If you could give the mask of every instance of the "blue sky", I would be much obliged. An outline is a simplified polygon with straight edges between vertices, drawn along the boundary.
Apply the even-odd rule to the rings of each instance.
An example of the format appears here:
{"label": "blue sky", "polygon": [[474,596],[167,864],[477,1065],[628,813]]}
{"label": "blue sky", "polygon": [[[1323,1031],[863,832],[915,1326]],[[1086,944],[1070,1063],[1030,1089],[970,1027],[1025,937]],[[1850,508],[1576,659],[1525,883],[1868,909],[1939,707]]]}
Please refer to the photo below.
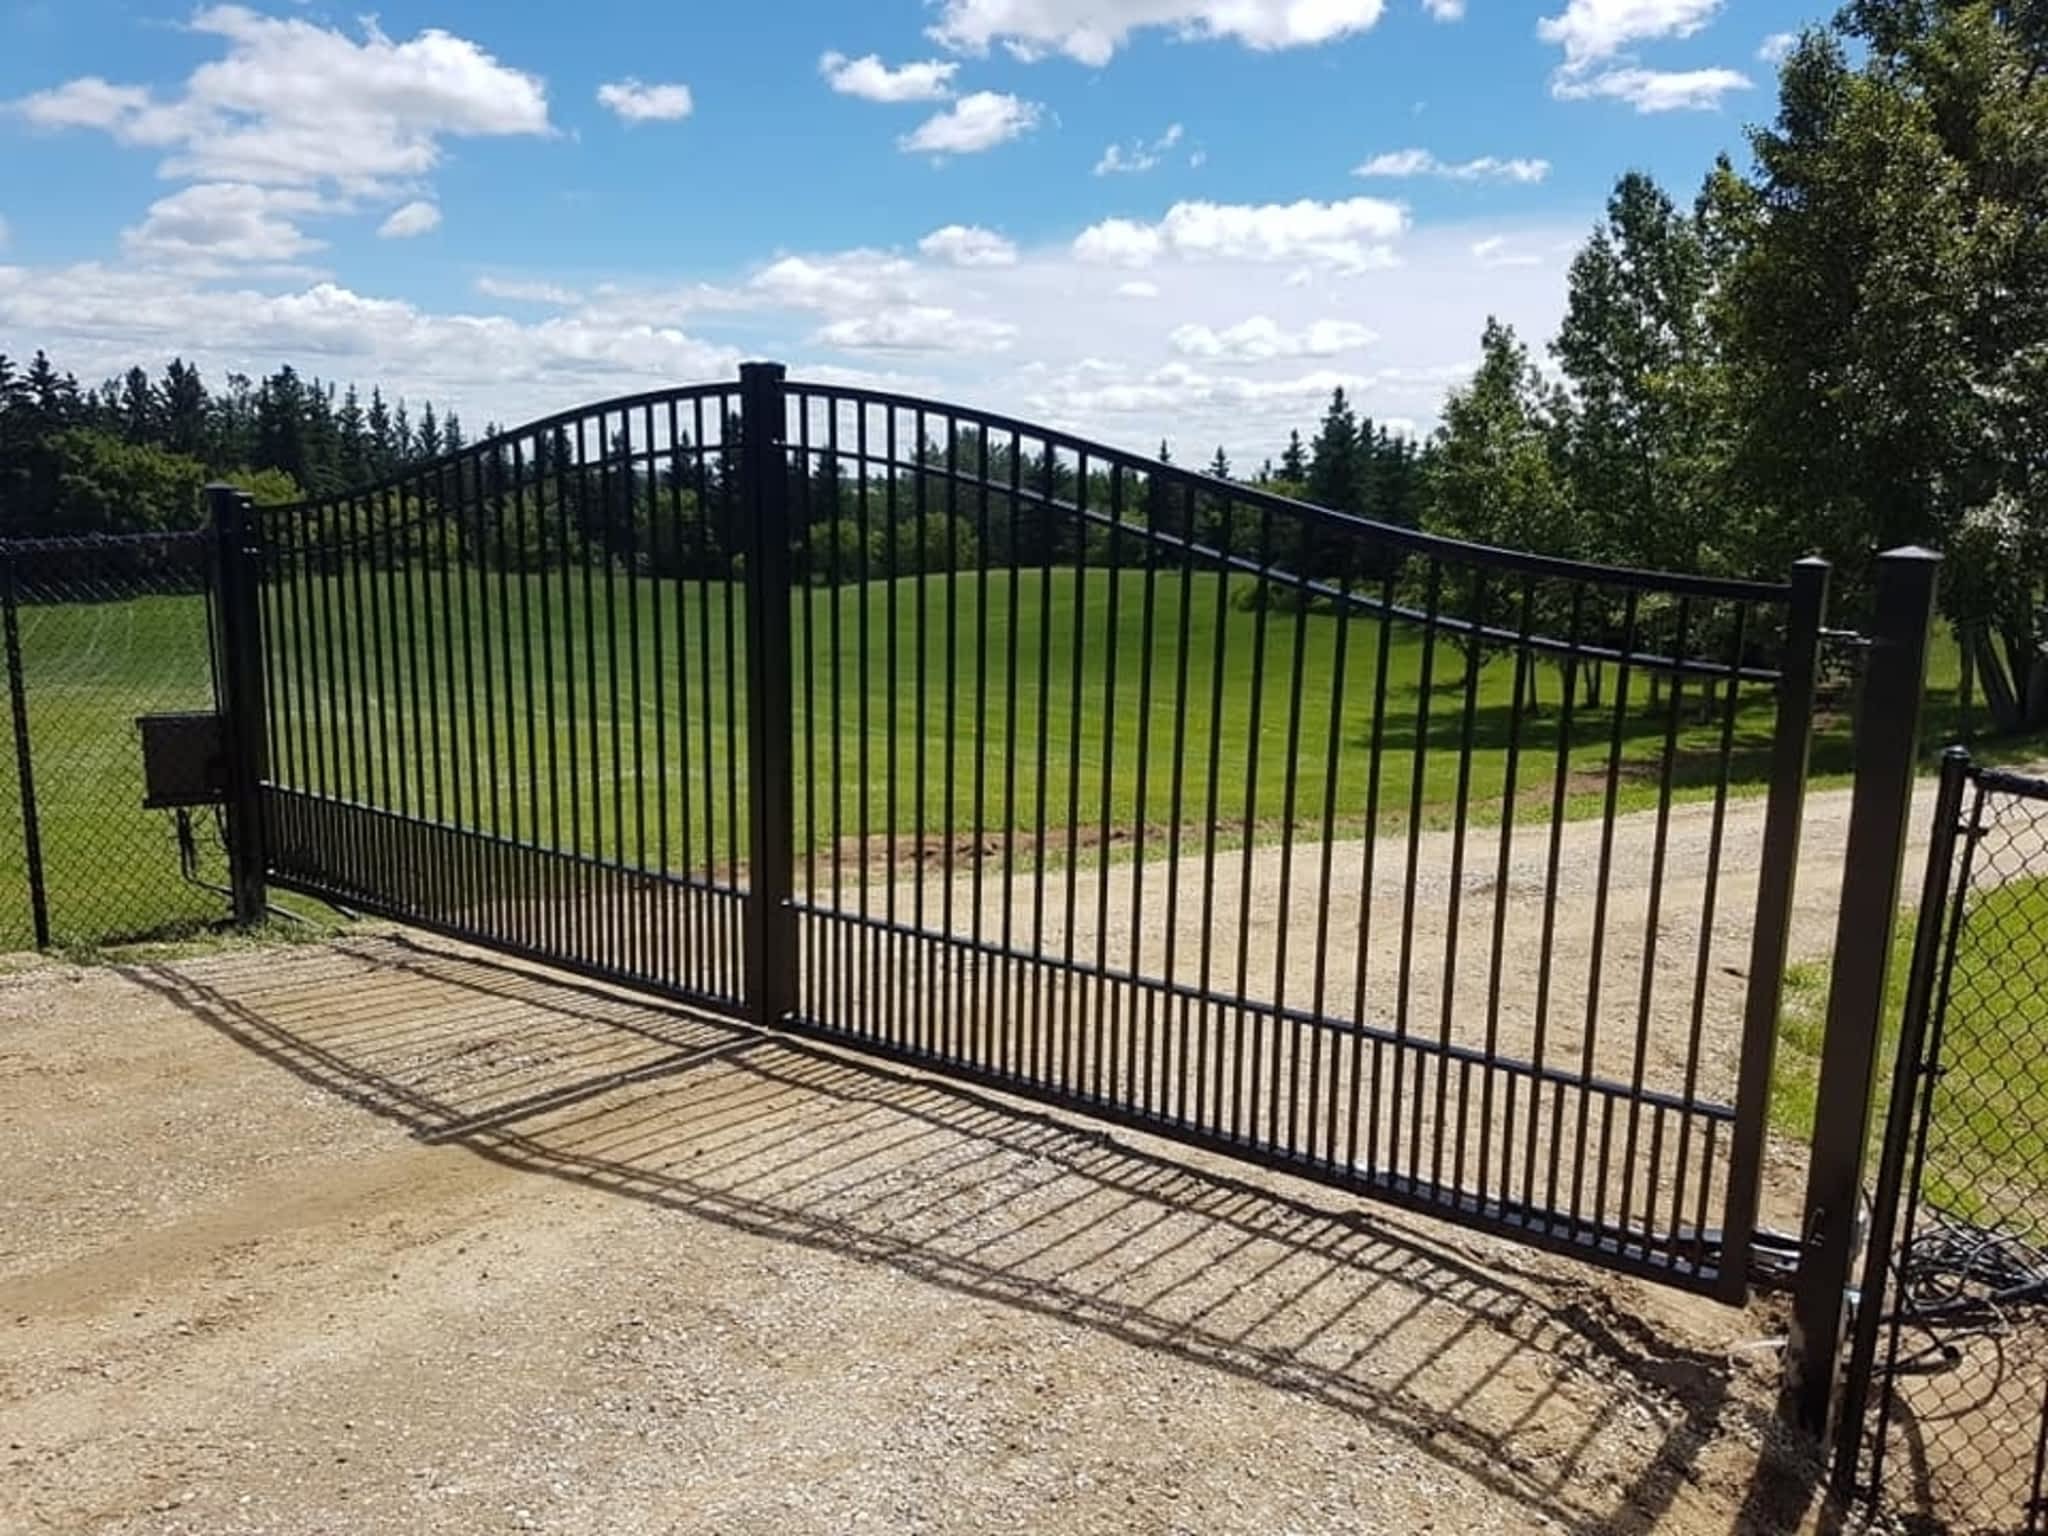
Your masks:
{"label": "blue sky", "polygon": [[1556,325],[1566,264],[1621,170],[1644,167],[1688,198],[1711,159],[1774,106],[1774,42],[1825,13],[1776,0],[1235,0],[870,0],[834,3],[388,3],[372,18],[310,2],[190,7],[139,0],[0,0],[0,351],[44,348],[87,379],[136,359],[261,373],[280,363],[455,404],[472,423],[725,372],[743,355],[779,356],[804,374],[871,381],[1051,419],[1121,442],[1263,457],[1340,382],[1374,415],[1423,428],[1471,362],[1483,317],[1496,311],[1539,343]]}

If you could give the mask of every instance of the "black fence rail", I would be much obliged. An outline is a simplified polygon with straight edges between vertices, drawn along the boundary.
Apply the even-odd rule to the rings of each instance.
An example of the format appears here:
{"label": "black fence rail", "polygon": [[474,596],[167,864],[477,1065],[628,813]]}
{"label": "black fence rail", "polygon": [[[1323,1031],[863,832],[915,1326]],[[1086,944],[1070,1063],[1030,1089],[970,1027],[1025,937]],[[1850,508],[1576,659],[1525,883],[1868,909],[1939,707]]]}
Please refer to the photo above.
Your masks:
{"label": "black fence rail", "polygon": [[291,888],[1089,1110],[1672,1283],[1738,1296],[1745,1286],[1827,573],[1810,565],[1780,584],[1650,575],[1475,547],[1319,510],[1005,418],[903,397],[787,382],[766,364],[727,384],[630,397],[539,423],[361,492],[260,513],[231,541],[254,573],[262,759],[253,798],[268,876]]}
{"label": "black fence rail", "polygon": [[0,773],[0,948],[92,945],[173,934],[227,915],[219,885],[225,868],[219,829],[210,811],[147,810],[137,718],[144,714],[216,710],[212,535],[200,532],[0,542],[0,604],[4,618],[10,732]]}
{"label": "black fence rail", "polygon": [[1975,767],[1959,749],[1947,758],[1905,1009],[1855,1342],[1846,1377],[1837,1485],[1901,1514],[1944,1528],[2033,1533],[2048,1530],[2048,782]]}

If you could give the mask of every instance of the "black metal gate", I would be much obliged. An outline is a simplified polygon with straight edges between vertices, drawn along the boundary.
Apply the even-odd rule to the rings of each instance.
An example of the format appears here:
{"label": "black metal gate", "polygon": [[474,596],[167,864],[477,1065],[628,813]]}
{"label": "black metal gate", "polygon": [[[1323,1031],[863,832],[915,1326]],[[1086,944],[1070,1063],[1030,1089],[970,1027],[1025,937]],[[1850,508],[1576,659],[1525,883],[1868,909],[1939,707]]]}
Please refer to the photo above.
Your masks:
{"label": "black metal gate", "polygon": [[2048,1530],[2048,782],[1972,765],[1956,748],[1946,758],[1903,1015],[1855,1337],[1846,1376],[1836,1478],[1839,1488],[1946,1528],[2037,1533]]}
{"label": "black metal gate", "polygon": [[230,534],[229,617],[253,648],[242,819],[262,828],[243,873],[492,946],[1059,1103],[1675,1285],[1740,1298],[1756,1223],[1767,1093],[1810,736],[1826,568],[1809,562],[1782,584],[1647,574],[1474,546],[1328,511],[1004,417],[872,391],[784,382],[779,366],[751,365],[731,383],[636,396],[537,423],[361,491],[261,514]]}

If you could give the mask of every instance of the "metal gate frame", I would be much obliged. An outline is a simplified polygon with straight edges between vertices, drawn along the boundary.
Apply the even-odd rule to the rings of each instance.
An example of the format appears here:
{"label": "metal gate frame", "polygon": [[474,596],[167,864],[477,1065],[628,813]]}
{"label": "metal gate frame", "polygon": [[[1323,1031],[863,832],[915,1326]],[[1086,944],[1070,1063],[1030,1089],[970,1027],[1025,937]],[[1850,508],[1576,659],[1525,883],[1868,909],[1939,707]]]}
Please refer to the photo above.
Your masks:
{"label": "metal gate frame", "polygon": [[[230,793],[237,917],[252,922],[261,912],[266,881],[592,976],[749,1018],[762,1027],[801,1031],[1283,1170],[1516,1240],[1736,1303],[1748,1294],[1780,997],[1822,642],[1828,568],[1817,560],[1797,564],[1783,584],[1662,575],[1491,549],[1288,500],[1110,448],[1044,426],[885,392],[786,382],[780,364],[745,364],[738,382],[662,391],[568,412],[394,476],[390,481],[297,508],[254,510],[238,493],[221,489],[213,498],[221,555],[226,696],[236,767]],[[907,473],[923,516],[926,493],[939,497],[947,515],[978,498],[984,520],[992,496],[1033,508],[1046,540],[1069,542],[1085,567],[1092,540],[1103,540],[1111,569],[1145,573],[1168,570],[1185,584],[1195,570],[1214,580],[1219,602],[1235,580],[1254,596],[1256,658],[1279,600],[1298,631],[1312,603],[1382,634],[1378,704],[1384,709],[1388,628],[1396,621],[1423,637],[1424,668],[1439,638],[1518,656],[1518,670],[1543,654],[1558,662],[1565,681],[1561,741],[1568,740],[1574,686],[1610,669],[1617,700],[1605,772],[1606,825],[1615,815],[1630,667],[1666,681],[1657,852],[1649,910],[1653,934],[1660,890],[1683,683],[1696,678],[1708,699],[1726,697],[1715,817],[1726,807],[1729,747],[1742,686],[1776,691],[1766,818],[1758,854],[1757,916],[1748,950],[1739,1070],[1730,1102],[1648,1092],[1641,1064],[1650,1023],[1646,964],[1634,1083],[1596,1076],[1589,1016],[1584,1063],[1532,1063],[1451,1043],[1450,1003],[1444,1009],[1443,1040],[1412,1030],[1404,1012],[1389,1027],[1087,960],[997,947],[937,928],[875,925],[865,913],[835,912],[809,887],[797,897],[796,683],[799,661],[792,643],[794,559],[819,559],[812,482],[830,465],[835,500],[842,461],[881,466],[892,487]],[[345,625],[362,621],[336,582],[321,585],[344,554],[355,561],[356,605],[368,570],[368,617],[378,623],[379,582],[387,612],[411,622],[415,525],[434,518],[444,602],[452,557],[464,592],[488,602],[490,538],[503,557],[509,488],[522,538],[525,486],[542,492],[533,517],[545,525],[543,442],[565,442],[565,423],[575,423],[574,463],[579,498],[599,476],[608,508],[616,474],[630,499],[643,484],[654,492],[663,454],[673,484],[693,463],[702,495],[710,495],[704,404],[720,413],[720,473],[737,468],[737,502],[744,512],[746,813],[750,833],[745,878],[692,880],[369,799],[351,782],[306,784],[305,653],[320,644],[315,607],[340,608]],[[828,1016],[806,1005],[818,968],[804,934],[837,924],[855,955],[911,953],[923,974],[977,978],[965,991],[944,993],[947,1008],[995,1006],[996,992],[980,990],[990,973],[1022,970],[1090,988],[1114,1031],[1117,1008],[1163,998],[1181,1010],[1234,1018],[1238,1030],[1256,1027],[1259,1053],[1272,1051],[1274,1112],[1259,1130],[1257,1057],[1253,1069],[1252,1127],[1158,1105],[1122,1082],[1113,1061],[1105,1088],[1100,1044],[1092,1084],[917,1024]],[[1874,683],[1866,686],[1878,699],[1909,704],[1907,729],[1885,722],[1861,737],[1849,864],[1853,872],[1841,919],[1847,930],[1883,902],[1888,864],[1894,892],[1910,791],[1920,680],[1932,607],[1934,557],[1902,550],[1880,560]],[[1462,1128],[1476,1077],[1490,1107],[1495,1093],[1526,1085],[1530,1136],[1541,1113],[1552,1115],[1551,1190],[1546,1200],[1518,1198],[1509,1182],[1504,1142],[1498,1184],[1488,1185],[1483,1151],[1478,1182],[1466,1181],[1462,1129],[1456,1132],[1456,1171],[1443,1177],[1449,1131],[1444,1120],[1451,1079]],[[1360,1050],[1371,1049],[1374,1093],[1383,1052],[1393,1061],[1393,1103],[1407,1115],[1401,1064],[1412,1060],[1417,1095],[1432,1068],[1436,1074],[1434,1157],[1405,1164],[1396,1143],[1386,1166],[1356,1162]],[[1353,1152],[1338,1156],[1333,1118],[1327,1149],[1297,1140],[1293,1115],[1280,1116],[1280,1032],[1294,1039],[1294,1093],[1299,1091],[1302,1035],[1351,1051]],[[1866,1083],[1883,989],[1882,957],[1841,962],[1829,1033],[1828,1083],[1853,1084],[1860,1054]],[[709,898],[736,902],[742,915],[738,987],[705,986],[672,961],[684,939],[681,910]],[[596,948],[535,932],[532,913],[512,919],[486,910],[502,882],[609,904]],[[1629,1210],[1641,1120],[1643,1150],[1655,1164],[1669,1118],[1681,1190],[1668,1217],[1651,1208],[1665,1193],[1646,1183],[1641,1211]],[[1576,1102],[1576,1151],[1579,1160],[1600,1148],[1590,1214],[1580,1209],[1583,1162],[1570,1169],[1569,1210],[1557,1190],[1555,1164]],[[1275,550],[1310,549],[1318,541],[1350,542],[1372,558],[1339,558],[1340,575],[1288,570]],[[1456,825],[1460,859],[1466,836],[1477,666],[1467,666]],[[1833,1140],[1816,1146],[1816,1188],[1839,1174],[1850,1130],[1826,1116]],[[1852,1217],[1827,1200],[1806,1236],[1824,1261],[1836,1251],[1834,1236]],[[1533,628],[1539,593],[1573,594],[1563,637]],[[1418,722],[1409,861],[1418,824],[1429,674]],[[1290,733],[1287,817],[1282,832],[1283,861],[1293,856],[1294,770],[1302,759]],[[1685,1204],[1686,1159],[1703,1155],[1696,1182],[1700,1216],[1674,1208]],[[1561,826],[1569,748],[1559,752],[1552,827]],[[403,654],[409,667],[419,663],[410,635],[389,637],[394,668]],[[1428,572],[1419,592],[1397,586],[1395,573],[1410,563]],[[1688,648],[1687,613],[1721,651]],[[1007,479],[990,471],[990,442],[1009,446]],[[896,441],[896,422],[915,421],[916,446],[904,456]],[[1723,1179],[1719,1227],[1709,1225],[1709,1181]],[[887,452],[867,439],[876,411],[889,423]],[[1019,468],[1033,444],[1044,484],[1027,483]],[[1298,726],[1302,670],[1297,642],[1290,719]],[[696,433],[678,435],[677,404],[695,407]],[[1585,618],[1588,592],[1611,604],[1606,619]],[[959,460],[961,441],[979,444],[980,472]],[[1597,924],[1617,921],[1607,909],[1604,854]],[[1520,669],[1512,707],[1517,734],[1524,716]],[[586,452],[583,427],[595,416],[599,452]],[[1686,1138],[1705,1126],[1704,1153],[1689,1154]],[[804,709],[813,707],[808,650],[804,657]],[[548,454],[559,493],[565,448]],[[924,592],[930,559],[920,546],[917,591]],[[1707,885],[1710,891],[1722,857],[1717,831]],[[433,637],[426,647],[429,693],[435,696]],[[1201,518],[1220,530],[1220,543],[1203,542]],[[1256,822],[1247,799],[1246,868]],[[1329,788],[1323,806],[1324,848],[1332,825]],[[1766,636],[1775,643],[1775,663],[1757,659]],[[1713,629],[1719,611],[1732,615],[1733,630]],[[846,440],[841,424],[857,421],[859,441]],[[1620,1214],[1606,1215],[1612,1179]],[[614,931],[652,923],[653,935]],[[398,799],[405,799],[402,733]],[[485,630],[484,677],[488,688],[491,659]],[[1422,1136],[1423,1112],[1418,1099],[1413,1134]],[[709,523],[710,503],[699,499],[699,520]],[[454,661],[447,663],[450,702],[455,688]],[[1613,1161],[1625,1133],[1625,1167]],[[1254,727],[1252,775],[1256,779],[1258,731]],[[1321,874],[1326,895],[1331,878],[1327,857]],[[506,603],[502,564],[498,568],[500,601]]]}

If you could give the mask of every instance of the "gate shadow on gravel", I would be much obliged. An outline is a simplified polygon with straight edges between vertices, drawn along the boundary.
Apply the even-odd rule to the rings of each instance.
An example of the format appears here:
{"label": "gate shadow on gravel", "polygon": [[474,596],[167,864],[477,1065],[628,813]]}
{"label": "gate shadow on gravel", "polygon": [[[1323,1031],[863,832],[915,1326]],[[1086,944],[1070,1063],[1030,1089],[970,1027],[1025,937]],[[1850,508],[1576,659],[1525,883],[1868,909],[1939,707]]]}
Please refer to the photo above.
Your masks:
{"label": "gate shadow on gravel", "polygon": [[[1724,1360],[1675,1346],[1587,1285],[1568,1298],[1485,1238],[1451,1242],[1245,1176],[1195,1152],[1161,1157],[1124,1139],[968,1089],[518,966],[390,935],[314,948],[133,968],[126,973],[204,1023],[309,1083],[403,1125],[424,1141],[459,1144],[501,1164],[631,1198],[754,1234],[890,1267],[936,1286],[1032,1312],[1336,1408],[1575,1531],[1620,1536],[1657,1527],[1713,1439],[1762,1433],[1764,1414],[1732,1397]],[[1747,1492],[1743,1520],[1773,1530],[1795,1521],[1802,1492],[1760,1475]]]}

